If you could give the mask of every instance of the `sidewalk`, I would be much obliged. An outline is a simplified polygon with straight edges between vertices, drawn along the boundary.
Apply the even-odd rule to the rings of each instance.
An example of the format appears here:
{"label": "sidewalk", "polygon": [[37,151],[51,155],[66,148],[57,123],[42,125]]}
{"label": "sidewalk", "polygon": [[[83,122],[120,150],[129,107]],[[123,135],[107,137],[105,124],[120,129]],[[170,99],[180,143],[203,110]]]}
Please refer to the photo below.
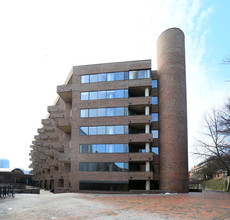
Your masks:
{"label": "sidewalk", "polygon": [[9,198],[0,200],[0,219],[17,219],[21,220],[28,219],[109,219],[190,219],[230,219],[230,193],[214,192],[193,193],[185,194],[144,194],[140,195],[120,194],[88,194],[76,193],[54,194],[45,191],[41,191],[41,194],[18,194],[13,198]]}

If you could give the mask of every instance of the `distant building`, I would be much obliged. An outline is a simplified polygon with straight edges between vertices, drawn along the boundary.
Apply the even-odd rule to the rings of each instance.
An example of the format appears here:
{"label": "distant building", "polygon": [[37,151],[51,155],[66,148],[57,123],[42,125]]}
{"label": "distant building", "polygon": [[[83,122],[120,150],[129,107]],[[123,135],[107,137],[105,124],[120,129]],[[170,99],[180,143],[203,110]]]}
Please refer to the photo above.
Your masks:
{"label": "distant building", "polygon": [[103,191],[130,191],[141,190],[145,191],[156,190],[161,190],[169,192],[188,193],[187,113],[186,96],[185,58],[184,35],[182,31],[176,28],[172,28],[162,33],[157,42],[158,68],[152,70],[151,60],[146,60],[78,66],[74,66],[65,84],[57,87],[58,99],[54,105],[48,107],[49,116],[42,120],[43,127],[38,129],[39,134],[35,136],[30,154],[32,163],[30,167],[34,176],[34,180],[38,182],[41,188],[52,189],[56,192]]}
{"label": "distant building", "polygon": [[7,159],[0,159],[0,168],[9,168],[9,160]]}

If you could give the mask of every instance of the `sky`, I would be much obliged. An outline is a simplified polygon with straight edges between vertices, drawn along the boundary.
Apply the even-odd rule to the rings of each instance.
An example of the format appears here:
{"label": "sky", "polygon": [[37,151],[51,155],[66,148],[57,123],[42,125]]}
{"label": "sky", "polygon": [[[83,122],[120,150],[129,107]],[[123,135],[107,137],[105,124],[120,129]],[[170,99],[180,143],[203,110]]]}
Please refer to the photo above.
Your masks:
{"label": "sky", "polygon": [[137,60],[152,59],[152,69],[157,70],[156,49],[156,42],[159,35],[165,30],[172,27],[179,27],[185,33],[186,57],[187,95],[188,107],[188,130],[189,168],[201,161],[193,155],[196,144],[196,140],[204,123],[204,115],[214,108],[219,108],[228,100],[230,87],[230,65],[223,64],[223,59],[230,54],[230,31],[229,27],[230,13],[230,1],[226,0],[112,0],[61,0],[0,0],[0,85],[1,105],[0,111],[1,119],[0,133],[1,137],[0,152],[0,159],[6,158],[10,160],[10,167],[27,169],[30,164],[29,158],[30,146],[37,132],[37,128],[41,128],[41,120],[47,117],[47,106],[53,105],[57,96],[56,87],[63,84],[73,66],[90,64]]}

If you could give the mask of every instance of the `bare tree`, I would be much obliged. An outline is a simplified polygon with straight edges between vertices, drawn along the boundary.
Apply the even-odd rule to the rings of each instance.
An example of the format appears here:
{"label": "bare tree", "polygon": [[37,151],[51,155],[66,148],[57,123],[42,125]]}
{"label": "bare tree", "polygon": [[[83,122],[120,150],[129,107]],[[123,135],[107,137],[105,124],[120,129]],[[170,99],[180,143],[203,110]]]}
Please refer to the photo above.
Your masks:
{"label": "bare tree", "polygon": [[230,154],[229,135],[228,131],[229,127],[230,111],[225,114],[213,110],[212,114],[205,116],[205,124],[206,132],[202,134],[204,138],[201,140],[197,140],[198,144],[197,152],[195,154],[203,158],[204,158],[206,164],[205,169],[210,172],[214,172],[221,169],[226,171],[228,176],[230,175]]}

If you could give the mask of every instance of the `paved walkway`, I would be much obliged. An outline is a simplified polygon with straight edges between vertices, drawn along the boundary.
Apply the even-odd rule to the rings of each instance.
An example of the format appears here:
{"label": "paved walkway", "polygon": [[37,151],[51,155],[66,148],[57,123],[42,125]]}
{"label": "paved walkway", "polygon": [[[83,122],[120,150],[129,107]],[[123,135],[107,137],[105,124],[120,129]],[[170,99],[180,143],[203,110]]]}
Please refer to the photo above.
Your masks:
{"label": "paved walkway", "polygon": [[41,191],[41,194],[18,194],[14,198],[0,199],[0,219],[8,219],[12,220],[16,219],[20,220],[31,219],[29,220],[44,219],[125,219],[230,219],[230,193],[212,192],[181,194],[156,194],[152,195],[146,194],[139,195],[113,194],[88,194],[76,193],[54,194],[45,191]]}

